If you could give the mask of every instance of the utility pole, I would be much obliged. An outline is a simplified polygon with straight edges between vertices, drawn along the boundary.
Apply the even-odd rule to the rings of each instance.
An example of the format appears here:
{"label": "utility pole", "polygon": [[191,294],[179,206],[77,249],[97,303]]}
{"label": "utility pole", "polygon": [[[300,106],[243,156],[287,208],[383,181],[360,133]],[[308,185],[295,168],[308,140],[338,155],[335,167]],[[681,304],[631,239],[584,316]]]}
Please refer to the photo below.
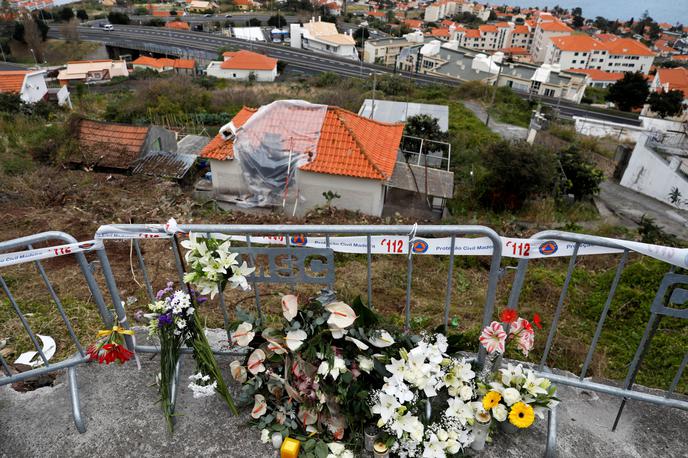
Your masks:
{"label": "utility pole", "polygon": [[[499,78],[501,74],[501,70],[502,66],[500,62],[498,69],[497,78],[496,78],[494,86],[494,90],[492,94],[490,105],[487,111],[486,121],[485,124],[489,127],[490,114],[490,110],[493,108],[498,87]],[[489,67],[488,70],[489,72]]]}
{"label": "utility pole", "polygon": [[374,115],[375,105],[376,82],[376,77],[377,73],[373,71],[373,84],[372,103],[370,119],[373,119]]}

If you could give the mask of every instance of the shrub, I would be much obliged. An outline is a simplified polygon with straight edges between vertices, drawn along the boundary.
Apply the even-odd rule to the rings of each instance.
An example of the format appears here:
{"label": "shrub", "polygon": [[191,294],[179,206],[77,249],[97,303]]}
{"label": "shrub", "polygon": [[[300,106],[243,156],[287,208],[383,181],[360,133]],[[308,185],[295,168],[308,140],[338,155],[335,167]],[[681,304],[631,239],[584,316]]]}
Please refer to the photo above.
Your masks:
{"label": "shrub", "polygon": [[595,195],[599,192],[599,185],[604,179],[604,173],[582,155],[579,149],[576,145],[571,145],[569,148],[559,153],[559,160],[566,177],[563,192],[573,194],[578,201],[584,197]]}

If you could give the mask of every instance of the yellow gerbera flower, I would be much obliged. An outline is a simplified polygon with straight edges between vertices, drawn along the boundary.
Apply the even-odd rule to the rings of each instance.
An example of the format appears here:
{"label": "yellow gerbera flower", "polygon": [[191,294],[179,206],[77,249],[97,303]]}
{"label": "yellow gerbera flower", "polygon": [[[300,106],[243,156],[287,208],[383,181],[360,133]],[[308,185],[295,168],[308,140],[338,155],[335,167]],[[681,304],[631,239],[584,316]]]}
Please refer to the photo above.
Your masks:
{"label": "yellow gerbera flower", "polygon": [[534,412],[532,407],[522,402],[516,402],[512,407],[508,417],[510,422],[514,425],[519,428],[528,428],[533,424],[534,420]]}
{"label": "yellow gerbera flower", "polygon": [[497,405],[501,399],[501,394],[495,391],[489,391],[483,398],[482,403],[484,410],[488,411]]}

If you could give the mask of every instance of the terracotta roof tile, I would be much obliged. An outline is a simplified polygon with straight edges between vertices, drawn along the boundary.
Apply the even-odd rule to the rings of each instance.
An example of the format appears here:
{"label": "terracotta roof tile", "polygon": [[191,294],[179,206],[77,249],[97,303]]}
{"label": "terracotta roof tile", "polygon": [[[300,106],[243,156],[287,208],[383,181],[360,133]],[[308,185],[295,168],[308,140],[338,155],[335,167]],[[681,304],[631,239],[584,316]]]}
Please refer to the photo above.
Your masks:
{"label": "terracotta roof tile", "polygon": [[271,58],[264,55],[245,50],[241,50],[236,52],[226,52],[222,55],[225,57],[225,61],[219,66],[223,69],[250,70],[273,70],[277,64],[277,59]]}
{"label": "terracotta roof tile", "polygon": [[594,81],[616,81],[623,78],[624,73],[616,72],[608,72],[596,69],[568,69],[567,72],[577,73],[584,74],[588,75]]}
{"label": "terracotta roof tile", "polygon": [[651,56],[655,56],[654,52],[640,42],[636,40],[628,38],[617,38],[619,39],[605,43],[607,49],[609,54],[620,55],[630,55]]}
{"label": "terracotta roof tile", "polygon": [[[387,180],[391,177],[397,157],[397,152],[404,128],[403,123],[390,124],[371,120],[337,107],[328,107],[320,133],[315,160],[301,167],[302,170],[320,173],[349,176],[372,179]],[[220,160],[231,159],[233,155],[231,140],[225,141],[219,134],[201,151],[201,157]],[[231,120],[235,127],[241,127],[255,111],[245,107]],[[280,119],[274,121],[279,124]]]}
{"label": "terracotta roof tile", "polygon": [[188,23],[183,21],[170,21],[165,23],[165,27],[174,29],[185,30],[190,30],[190,27]]}
{"label": "terracotta roof tile", "polygon": [[83,163],[96,164],[103,167],[126,169],[139,157],[149,131],[149,127],[110,123],[85,120],[80,120],[77,137],[80,147],[80,152],[83,159],[77,162]]}
{"label": "terracotta roof tile", "polygon": [[684,94],[684,98],[688,98],[688,69],[681,67],[675,68],[661,68],[657,70],[657,75],[660,83],[664,88],[668,88],[668,90],[681,90]]}
{"label": "terracotta roof tile", "polygon": [[16,93],[20,92],[24,82],[26,75],[30,73],[29,71],[0,71],[0,93],[7,92]]}
{"label": "terracotta roof tile", "polygon": [[516,25],[513,30],[513,33],[516,34],[526,34],[530,33],[530,29],[525,25]]}
{"label": "terracotta roof tile", "polygon": [[435,37],[448,38],[450,35],[450,30],[447,28],[433,28],[430,30],[430,34]]}
{"label": "terracotta roof tile", "polygon": [[558,21],[553,21],[549,22],[543,22],[538,25],[543,31],[552,32],[574,32],[571,28],[562,22]]}

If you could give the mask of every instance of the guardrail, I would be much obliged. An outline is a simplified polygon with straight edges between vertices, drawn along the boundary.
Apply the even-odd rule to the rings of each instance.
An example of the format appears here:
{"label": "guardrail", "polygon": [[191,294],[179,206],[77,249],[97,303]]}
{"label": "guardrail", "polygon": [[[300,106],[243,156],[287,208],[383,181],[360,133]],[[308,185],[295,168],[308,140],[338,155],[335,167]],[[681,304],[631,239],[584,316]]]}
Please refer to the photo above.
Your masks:
{"label": "guardrail", "polygon": [[[19,265],[33,262],[39,275],[56,307],[58,313],[65,326],[76,351],[74,355],[62,361],[51,363],[44,353],[42,347],[39,342],[19,304],[2,275],[0,275],[0,285],[10,304],[33,345],[40,359],[37,367],[20,373],[13,373],[3,357],[0,353],[0,365],[5,376],[0,376],[0,386],[22,381],[66,369],[68,370],[68,383],[73,417],[77,430],[82,433],[86,431],[86,426],[81,415],[78,386],[76,376],[76,366],[87,362],[89,358],[78,338],[71,322],[65,311],[61,300],[52,284],[42,263],[38,258],[24,258],[20,255],[14,264]],[[54,231],[41,233],[8,241],[0,242],[0,252],[19,249],[28,250],[34,250],[33,245],[44,242],[64,242],[68,244],[78,244],[77,240],[70,235],[63,232]],[[106,326],[112,327],[112,317],[107,310],[105,302],[98,286],[92,274],[83,252],[77,252],[73,256],[87,284],[102,319]],[[63,251],[69,252],[69,248],[62,248]]]}
{"label": "guardrail", "polygon": [[[529,262],[556,262],[531,258],[546,258],[559,250],[557,254],[570,257],[543,351],[537,368],[539,373],[556,383],[609,394],[622,399],[612,430],[618,425],[625,403],[629,400],[649,402],[661,406],[688,410],[688,401],[673,395],[688,365],[688,352],[684,355],[670,386],[663,396],[634,388],[634,383],[647,349],[658,330],[662,317],[688,318],[688,310],[678,307],[688,302],[688,276],[675,273],[677,267],[685,268],[688,263],[686,250],[556,231],[541,232],[527,240],[502,238],[492,229],[482,226],[270,225],[182,225],[171,228],[161,225],[129,224],[103,226],[98,230],[94,248],[117,319],[123,327],[128,328],[127,310],[120,293],[122,287],[130,292],[138,288],[154,301],[153,283],[162,281],[160,272],[152,279],[144,255],[173,258],[173,264],[168,264],[184,288],[184,257],[180,249],[180,238],[191,232],[207,235],[220,234],[232,237],[234,250],[251,266],[257,267],[257,271],[246,279],[253,285],[252,302],[257,313],[263,313],[264,287],[268,284],[281,284],[293,289],[311,284],[334,288],[336,267],[335,260],[349,255],[364,263],[367,302],[372,308],[376,305],[374,263],[382,253],[402,255],[405,272],[399,271],[405,278],[403,300],[404,328],[408,330],[412,324],[414,265],[433,242],[433,237],[442,237],[443,251],[434,254],[446,256],[446,285],[437,302],[443,303],[441,320],[446,331],[455,288],[457,257],[463,256],[471,241],[479,240],[474,254],[489,258],[489,267],[485,269],[486,285],[482,303],[481,325],[485,326],[493,319],[499,283],[506,275],[502,256],[521,257],[508,296],[503,298],[507,308],[517,309],[528,277]],[[669,271],[665,276],[649,309],[650,316],[622,386],[609,382],[593,381],[587,377],[625,267],[631,254],[651,256],[665,262]],[[580,373],[576,377],[553,373],[547,364],[552,350],[577,262],[582,255],[618,256],[615,272],[601,313],[590,339]],[[133,274],[135,262],[144,284],[135,286],[114,275],[108,250],[124,242],[131,251],[130,265],[125,268]],[[81,252],[76,257],[106,325],[110,326],[113,321]],[[73,242],[73,238],[61,233],[48,233],[0,243],[0,251],[29,246],[36,241],[59,240]],[[554,456],[556,448],[556,411],[550,411],[545,456]],[[24,379],[40,373],[66,368],[84,361],[82,349],[81,358],[20,375]],[[217,298],[226,330],[229,326],[230,314],[222,293]],[[127,335],[127,346],[140,352],[158,352],[154,345],[136,345],[132,338]],[[18,315],[20,310],[3,281],[2,285]],[[78,415],[78,392],[72,396],[76,422]],[[235,348],[216,352],[223,355],[241,354]],[[477,359],[479,364],[484,362],[485,352],[479,349]],[[0,385],[13,381],[5,377],[0,380]],[[462,238],[477,236],[481,239]]]}

